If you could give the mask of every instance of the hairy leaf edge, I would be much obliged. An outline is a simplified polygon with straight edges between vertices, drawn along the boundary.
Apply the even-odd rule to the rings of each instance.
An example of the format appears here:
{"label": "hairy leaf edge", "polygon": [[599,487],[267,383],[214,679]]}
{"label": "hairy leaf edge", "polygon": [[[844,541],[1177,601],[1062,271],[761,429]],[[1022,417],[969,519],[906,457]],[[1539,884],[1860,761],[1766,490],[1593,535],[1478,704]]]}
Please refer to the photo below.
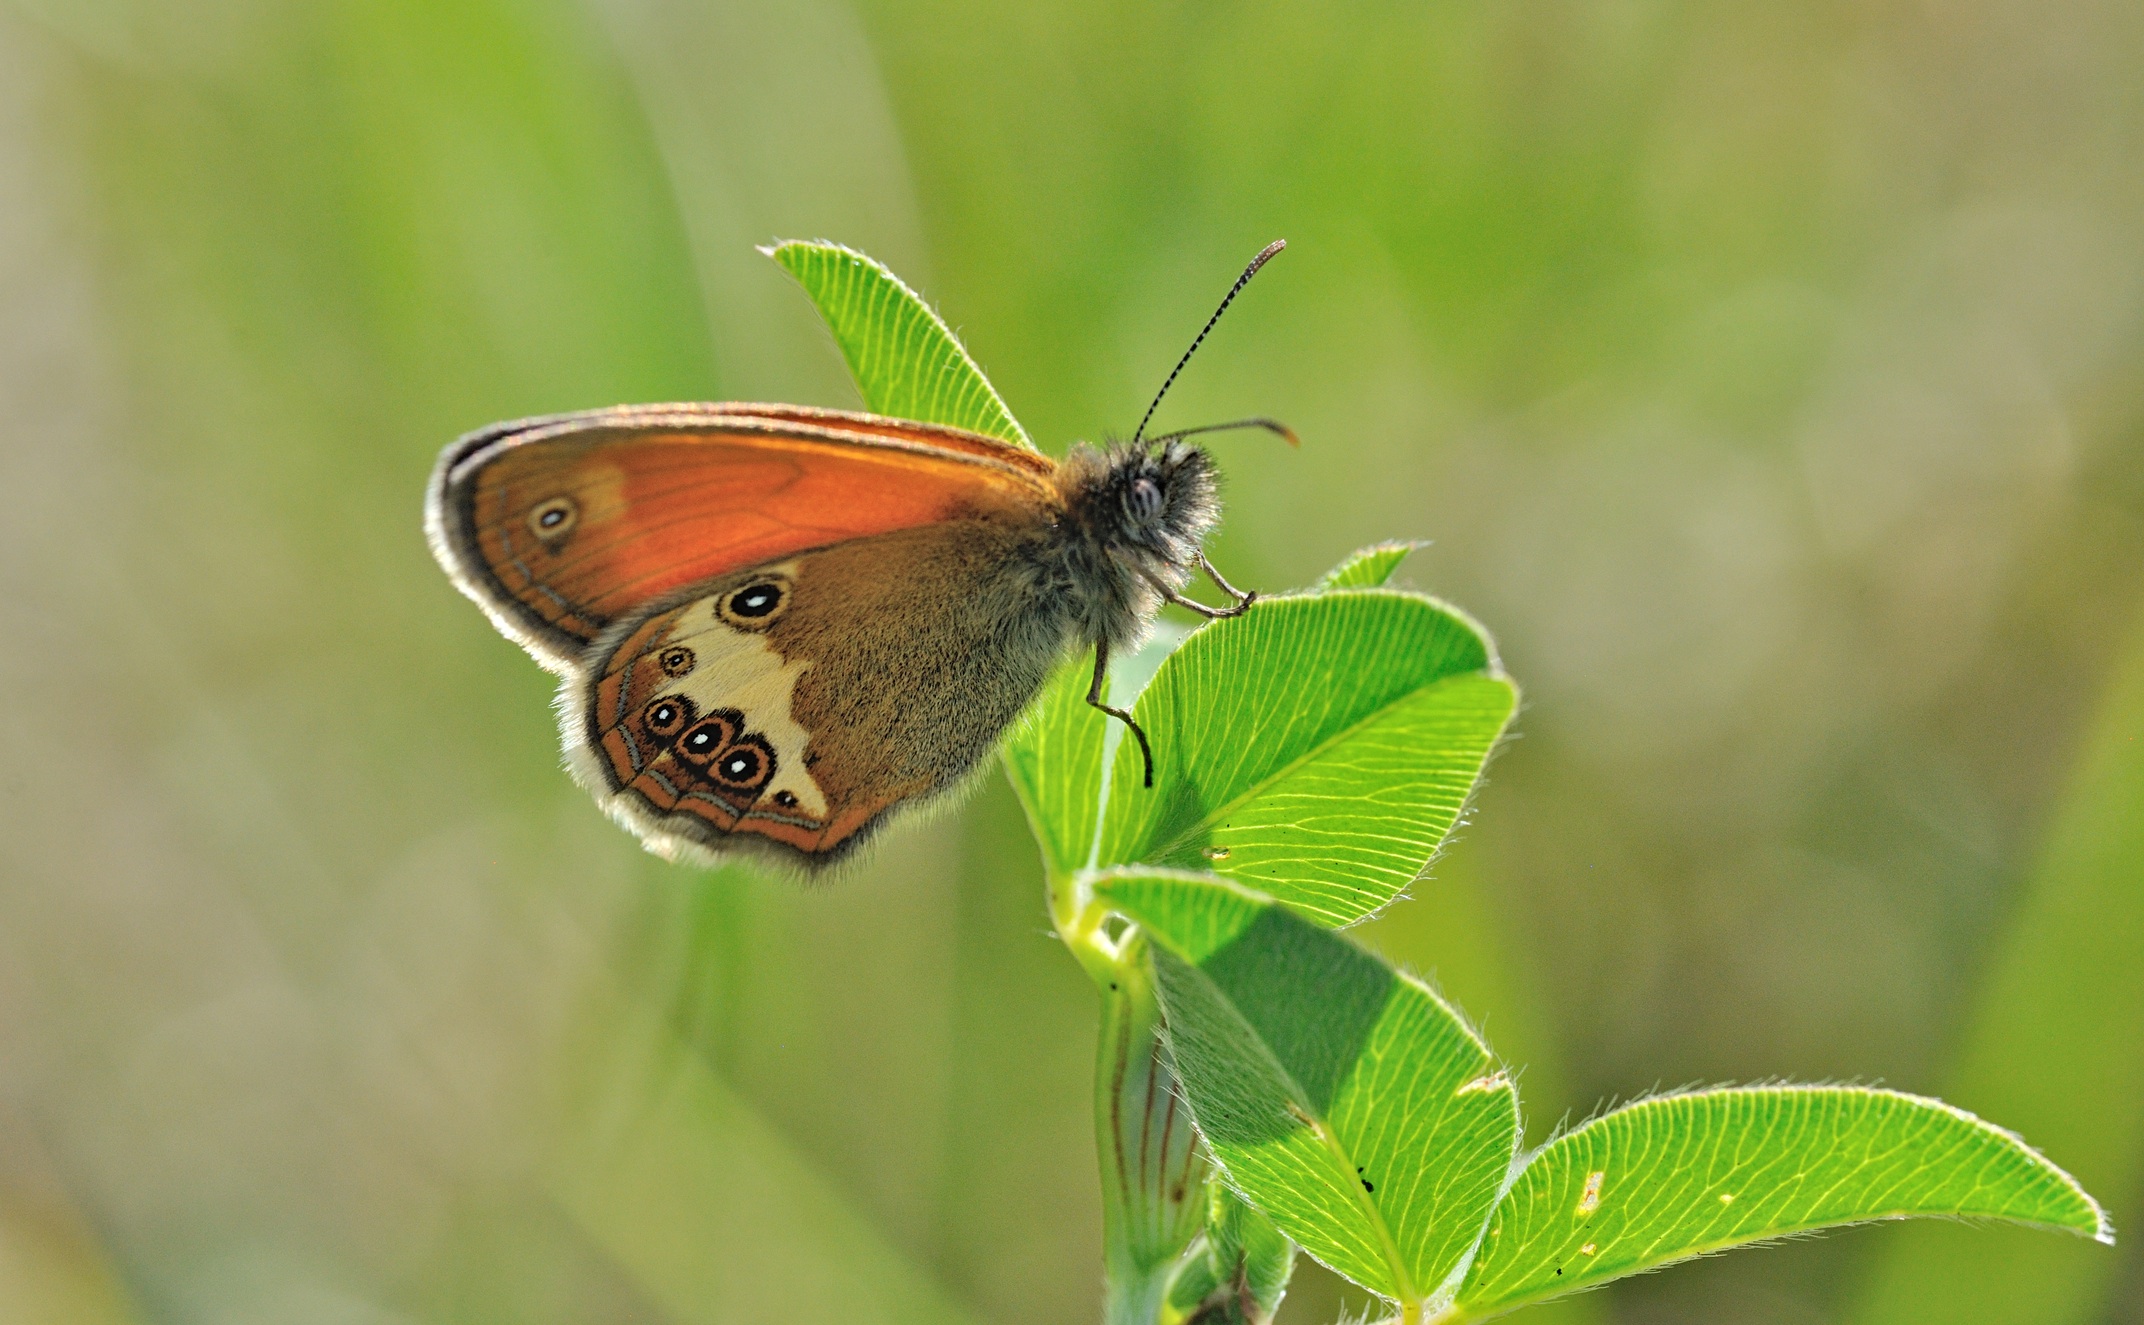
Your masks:
{"label": "hairy leaf edge", "polygon": [[[1540,1145],[1517,1157],[1473,1248],[1446,1284],[1453,1296],[1438,1300],[1449,1315],[1431,1315],[1430,1320],[1457,1322],[1486,1319],[1561,1296],[1591,1291],[1616,1281],[1738,1248],[1758,1247],[1835,1228],[1916,1218],[1950,1219],[1962,1223],[1999,1222],[2088,1236],[2101,1245],[2115,1246],[2115,1230],[2105,1208],[2073,1176],[2016,1133],[1938,1098],[1854,1083],[1780,1081],[1675,1089],[1642,1095],[1621,1104],[1606,1105],[1582,1123],[1554,1133]],[[2008,1141],[2048,1171],[2091,1212],[2095,1226],[2088,1231],[2076,1226],[1990,1215],[1892,1214],[1881,1213],[1783,1228],[1756,1236],[1697,1246],[1670,1258],[1571,1290],[1545,1292],[1482,1306],[1480,1315],[1459,1297],[1496,1213],[1530,1167],[1558,1143],[1634,1111],[1665,1106],[1700,1097],[1777,1094],[1792,1092],[1837,1092],[1881,1096],[1916,1105],[1931,1106],[1975,1128]]]}
{"label": "hairy leaf edge", "polygon": [[[781,256],[791,249],[808,249],[839,254],[866,264],[914,303],[957,354],[959,362],[975,378],[995,406],[1013,435],[998,438],[1033,451],[1037,447],[963,342],[929,301],[879,260],[849,246],[825,239],[813,240],[787,239],[756,247],[795,279],[831,332],[832,325],[816,295]],[[849,366],[854,378],[854,364]]]}
{"label": "hairy leaf edge", "polygon": [[[1523,689],[1503,668],[1494,636],[1472,615],[1435,595],[1383,585],[1301,589],[1258,599],[1262,603],[1305,601],[1338,596],[1384,597],[1422,602],[1456,620],[1482,643],[1485,660],[1480,668],[1447,674],[1406,692],[1413,696],[1460,677],[1479,677],[1503,683],[1511,691],[1511,709],[1488,748],[1454,820],[1413,879],[1371,910],[1339,924],[1290,905],[1290,911],[1327,930],[1346,930],[1381,915],[1421,880],[1449,848],[1452,834],[1466,822],[1496,757],[1515,739],[1514,726],[1525,701]],[[1395,701],[1333,733],[1277,770],[1264,781],[1270,785],[1371,726],[1400,701]],[[1115,794],[1113,774],[1117,756],[1105,756],[1105,788],[1097,828],[1097,847],[1106,829],[1109,805]],[[1224,817],[1227,812],[1256,798],[1259,792],[1252,789],[1216,808],[1201,823]],[[1191,632],[1162,663],[1162,670],[1199,635],[1224,624],[1213,621]],[[1150,848],[1153,855],[1163,855],[1184,845],[1190,831]],[[1128,861],[1097,868],[1164,869]],[[1137,697],[1142,700],[1163,673],[1159,669]],[[1136,699],[1133,704],[1134,717],[1152,717],[1139,711]]]}
{"label": "hairy leaf edge", "polygon": [[[1113,879],[1158,879],[1214,886],[1242,902],[1283,909],[1344,943],[1354,943],[1315,917],[1287,903],[1227,877],[1208,872],[1167,867],[1126,865],[1079,871],[1081,894],[1108,903],[1098,889]],[[1513,1111],[1516,1136],[1523,1136],[1524,1118],[1518,1087],[1518,1071],[1502,1060],[1473,1021],[1426,978],[1371,952],[1371,956],[1392,971],[1396,979],[1412,984],[1448,1014],[1491,1067],[1481,1080],[1497,1082],[1507,1095]],[[1479,1252],[1495,1212],[1527,1163],[1531,1163],[1532,1153],[1514,1153],[1506,1176],[1472,1241],[1439,1283],[1421,1292],[1418,1302],[1428,1319],[1456,1295]],[[1239,1185],[1223,1160],[1209,1148],[1207,1153],[1216,1173],[1231,1193],[1269,1220],[1273,1217]],[[1305,1120],[1329,1151],[1343,1156],[1343,1168],[1347,1152],[1333,1138],[1323,1119]],[[1176,950],[1175,946],[1120,908],[1112,909],[1195,969],[1197,964]],[[1396,1257],[1396,1245],[1380,1211],[1371,1206],[1368,1212],[1390,1257]],[[1328,1263],[1309,1248],[1298,1245],[1297,1250],[1353,1284],[1353,1276]],[[1199,1126],[1196,1107],[1188,1097],[1179,1097],[1195,1128]],[[1296,1084],[1286,1068],[1276,1063],[1277,1072],[1292,1086]],[[1165,1018],[1163,1029],[1165,1044],[1169,1033]],[[1373,1294],[1377,1290],[1357,1284]]]}

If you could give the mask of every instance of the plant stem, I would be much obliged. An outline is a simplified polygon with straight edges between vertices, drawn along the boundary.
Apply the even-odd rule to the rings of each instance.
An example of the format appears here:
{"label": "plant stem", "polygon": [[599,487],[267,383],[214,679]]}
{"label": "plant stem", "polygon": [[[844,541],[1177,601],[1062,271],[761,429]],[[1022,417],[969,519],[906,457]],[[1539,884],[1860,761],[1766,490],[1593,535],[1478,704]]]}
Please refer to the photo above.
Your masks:
{"label": "plant stem", "polygon": [[1098,987],[1106,994],[1117,979],[1119,951],[1103,929],[1108,912],[1094,901],[1086,884],[1077,878],[1052,873],[1047,882],[1047,898],[1053,922],[1059,936]]}
{"label": "plant stem", "polygon": [[1102,931],[1102,911],[1053,880],[1050,899],[1059,934],[1099,986],[1102,1002],[1095,1082],[1095,1121],[1103,1206],[1105,1250],[1105,1325],[1160,1325],[1167,1310],[1167,1293],[1179,1261],[1202,1225],[1207,1204],[1207,1166],[1161,1046],[1161,1015],[1143,942],[1135,934],[1116,944]]}

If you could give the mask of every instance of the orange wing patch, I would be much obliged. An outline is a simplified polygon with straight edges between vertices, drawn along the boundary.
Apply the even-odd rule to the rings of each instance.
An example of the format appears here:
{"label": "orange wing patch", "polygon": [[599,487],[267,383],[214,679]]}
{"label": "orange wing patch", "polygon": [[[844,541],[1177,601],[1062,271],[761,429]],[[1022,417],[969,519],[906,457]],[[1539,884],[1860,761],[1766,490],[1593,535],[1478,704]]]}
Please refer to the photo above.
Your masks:
{"label": "orange wing patch", "polygon": [[504,630],[554,670],[571,670],[582,649],[614,619],[674,591],[735,570],[852,539],[974,515],[1045,516],[1056,500],[1048,457],[976,434],[845,412],[755,405],[627,407],[505,425],[466,437],[441,457],[428,503],[428,528],[440,563]]}

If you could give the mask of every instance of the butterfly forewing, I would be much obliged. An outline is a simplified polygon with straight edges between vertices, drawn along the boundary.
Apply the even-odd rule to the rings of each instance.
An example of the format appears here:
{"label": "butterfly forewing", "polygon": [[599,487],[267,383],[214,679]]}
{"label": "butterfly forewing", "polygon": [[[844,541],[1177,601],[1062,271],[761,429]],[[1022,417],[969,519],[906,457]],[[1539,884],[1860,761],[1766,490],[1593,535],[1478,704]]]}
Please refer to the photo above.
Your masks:
{"label": "butterfly forewing", "polygon": [[804,550],[984,512],[1033,518],[1055,501],[1045,457],[980,435],[864,415],[787,406],[697,405],[636,407],[524,421],[474,433],[447,451],[435,474],[426,514],[436,556],[461,587],[487,609],[499,626],[554,671],[571,672],[585,648],[613,623],[690,585]]}
{"label": "butterfly forewing", "polygon": [[1061,463],[1009,443],[960,430],[855,413],[772,405],[634,406],[504,424],[463,437],[442,455],[427,496],[426,527],[437,560],[503,631],[561,677],[561,720],[569,768],[609,811],[657,851],[706,858],[743,846],[811,867],[843,857],[897,810],[938,796],[973,773],[1068,649],[1134,643],[1215,517],[1209,461],[1181,441],[1098,450],[1079,446]]}

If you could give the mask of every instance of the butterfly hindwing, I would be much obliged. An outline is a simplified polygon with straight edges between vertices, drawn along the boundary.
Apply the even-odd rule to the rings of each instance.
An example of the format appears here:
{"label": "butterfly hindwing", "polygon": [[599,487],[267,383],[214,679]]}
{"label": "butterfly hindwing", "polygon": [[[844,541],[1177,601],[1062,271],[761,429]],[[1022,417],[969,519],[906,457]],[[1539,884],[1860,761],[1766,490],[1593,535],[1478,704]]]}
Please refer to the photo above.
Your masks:
{"label": "butterfly hindwing", "polygon": [[766,631],[787,606],[793,590],[794,564],[766,568],[740,583],[692,599],[640,622],[613,652],[588,701],[585,736],[599,755],[604,787],[614,793],[627,793],[658,815],[693,816],[725,834],[755,810],[800,838],[817,833],[829,820],[827,801],[808,772],[806,738],[790,710],[800,666],[775,654]]}
{"label": "butterfly hindwing", "polygon": [[726,404],[631,407],[520,421],[472,433],[442,455],[427,501],[427,525],[435,554],[457,583],[510,635],[553,671],[570,672],[589,645],[614,623],[697,582],[806,550],[976,514],[1034,517],[1054,504],[1050,461],[1031,451],[963,431],[845,412],[785,406]]}
{"label": "butterfly hindwing", "polygon": [[613,814],[659,849],[716,851],[759,845],[810,865],[837,859],[897,809],[944,792],[975,768],[1038,688],[1064,642],[1058,619],[1038,606],[1027,554],[1039,528],[1021,516],[978,514],[863,538],[704,581],[612,626],[587,653],[580,676],[567,680],[566,741],[575,772]]}

